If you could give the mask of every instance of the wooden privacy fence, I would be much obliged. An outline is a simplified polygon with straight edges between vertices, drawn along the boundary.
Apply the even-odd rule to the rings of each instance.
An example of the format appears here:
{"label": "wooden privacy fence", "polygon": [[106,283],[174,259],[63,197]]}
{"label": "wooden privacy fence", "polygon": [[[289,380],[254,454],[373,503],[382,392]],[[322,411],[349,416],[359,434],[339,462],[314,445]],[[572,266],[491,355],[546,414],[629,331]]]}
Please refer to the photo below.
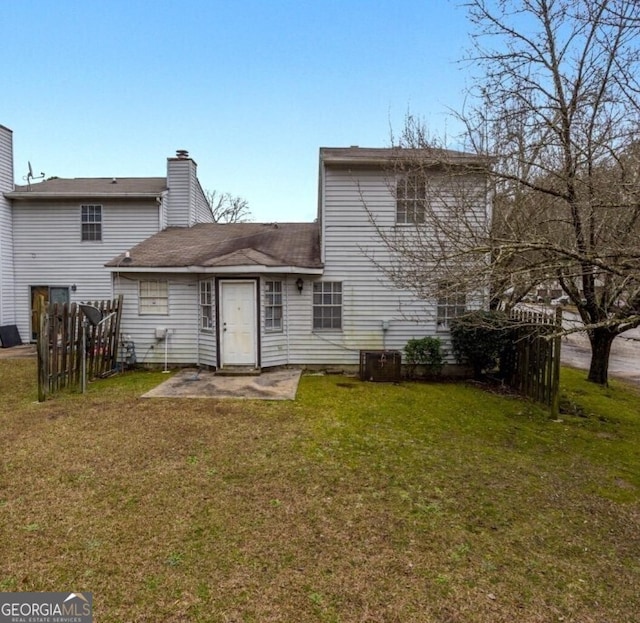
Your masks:
{"label": "wooden privacy fence", "polygon": [[562,311],[559,307],[554,313],[541,312],[517,309],[511,312],[510,317],[513,323],[513,349],[504,355],[508,361],[503,361],[503,369],[507,371],[506,382],[518,392],[549,407],[553,416],[558,415],[559,399],[560,359],[561,342],[560,333],[562,322]]}
{"label": "wooden privacy fence", "polygon": [[38,368],[38,401],[44,401],[46,396],[64,388],[79,387],[83,382],[83,331],[86,331],[86,378],[95,378],[110,372],[116,368],[118,352],[118,340],[122,308],[122,294],[117,299],[89,303],[101,311],[104,321],[96,325],[88,321],[79,304],[73,303],[69,304],[45,303],[42,297],[37,302],[38,333],[37,342]]}

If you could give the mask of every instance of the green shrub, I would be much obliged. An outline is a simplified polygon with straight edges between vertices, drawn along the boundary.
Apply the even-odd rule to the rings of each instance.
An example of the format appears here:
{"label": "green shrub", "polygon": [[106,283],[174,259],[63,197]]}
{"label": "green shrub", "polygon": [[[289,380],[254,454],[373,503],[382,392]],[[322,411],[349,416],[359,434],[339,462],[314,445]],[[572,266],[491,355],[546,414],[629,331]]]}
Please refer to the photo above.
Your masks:
{"label": "green shrub", "polygon": [[409,340],[404,348],[405,360],[408,366],[409,375],[412,379],[415,375],[417,366],[423,366],[427,374],[435,376],[440,374],[445,362],[445,356],[440,339],[435,337],[426,337],[418,339],[413,339]]}
{"label": "green shrub", "polygon": [[506,314],[496,311],[477,310],[454,319],[451,323],[450,329],[452,339],[453,353],[459,363],[467,362],[473,369],[475,379],[481,378],[484,373],[489,372],[496,368],[498,362],[511,347],[513,341],[512,331],[509,320]]}

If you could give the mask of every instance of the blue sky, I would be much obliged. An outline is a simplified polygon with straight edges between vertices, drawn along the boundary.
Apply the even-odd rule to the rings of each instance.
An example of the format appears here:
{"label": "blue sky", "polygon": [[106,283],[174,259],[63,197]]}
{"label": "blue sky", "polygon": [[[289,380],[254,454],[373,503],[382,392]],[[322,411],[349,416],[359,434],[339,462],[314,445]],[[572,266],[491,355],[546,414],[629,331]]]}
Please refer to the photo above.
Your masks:
{"label": "blue sky", "polygon": [[391,131],[400,132],[406,112],[422,117],[435,132],[454,131],[446,109],[461,107],[467,78],[458,61],[469,44],[466,16],[455,0],[326,0],[322,2],[283,0],[83,1],[6,0],[2,1],[3,45],[0,63],[4,88],[0,98],[0,124],[13,129],[16,183],[22,183],[30,160],[35,171],[62,177],[164,176],[167,157],[185,148],[198,164],[199,179],[205,189],[231,193],[248,199],[255,221],[308,221],[316,217],[318,154],[320,146],[389,146]]}

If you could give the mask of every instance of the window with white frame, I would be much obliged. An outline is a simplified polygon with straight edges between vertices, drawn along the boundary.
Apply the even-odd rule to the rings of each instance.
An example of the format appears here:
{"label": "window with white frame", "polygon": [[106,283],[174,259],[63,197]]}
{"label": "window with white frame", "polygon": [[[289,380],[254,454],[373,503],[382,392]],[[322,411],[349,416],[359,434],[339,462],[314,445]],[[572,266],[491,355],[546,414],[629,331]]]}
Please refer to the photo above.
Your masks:
{"label": "window with white frame", "polygon": [[313,287],[313,330],[332,329],[334,330],[342,328],[342,282],[314,282]]}
{"label": "window with white frame", "polygon": [[463,292],[453,292],[448,289],[446,284],[441,284],[437,300],[437,330],[448,330],[452,319],[462,315],[466,312],[466,294]]}
{"label": "window with white frame", "polygon": [[213,297],[212,284],[211,280],[206,280],[204,281],[200,281],[199,288],[200,310],[200,329],[204,331],[209,331],[213,329]]}
{"label": "window with white frame", "polygon": [[265,332],[280,332],[283,328],[283,310],[282,287],[282,281],[265,281],[265,299],[264,303],[265,321]]}
{"label": "window with white frame", "polygon": [[145,280],[139,282],[139,315],[146,315],[153,314],[162,315],[168,315],[168,283],[164,280]]}
{"label": "window with white frame", "polygon": [[102,205],[81,205],[81,241],[102,241]]}
{"label": "window with white frame", "polygon": [[410,224],[423,223],[425,219],[426,191],[426,183],[423,175],[413,173],[398,178],[396,186],[396,222],[399,224]]}

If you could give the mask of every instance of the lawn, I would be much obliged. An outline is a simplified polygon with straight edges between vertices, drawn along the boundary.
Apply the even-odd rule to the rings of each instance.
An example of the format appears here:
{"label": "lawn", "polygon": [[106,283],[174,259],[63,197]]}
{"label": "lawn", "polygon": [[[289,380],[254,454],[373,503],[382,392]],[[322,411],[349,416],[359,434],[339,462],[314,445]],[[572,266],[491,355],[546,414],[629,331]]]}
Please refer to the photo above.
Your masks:
{"label": "lawn", "polygon": [[535,405],[463,384],[367,384],[340,376],[303,376],[296,402],[141,399],[139,395],[165,378],[158,373],[138,372],[91,384],[87,395],[67,394],[37,405],[33,360],[1,360],[0,365],[0,451],[0,591],[92,591],[96,623],[137,622],[359,622],[531,622],[620,623],[637,621],[640,603],[640,394],[618,383],[605,390],[582,381],[585,372],[563,370],[563,416],[556,422]]}

